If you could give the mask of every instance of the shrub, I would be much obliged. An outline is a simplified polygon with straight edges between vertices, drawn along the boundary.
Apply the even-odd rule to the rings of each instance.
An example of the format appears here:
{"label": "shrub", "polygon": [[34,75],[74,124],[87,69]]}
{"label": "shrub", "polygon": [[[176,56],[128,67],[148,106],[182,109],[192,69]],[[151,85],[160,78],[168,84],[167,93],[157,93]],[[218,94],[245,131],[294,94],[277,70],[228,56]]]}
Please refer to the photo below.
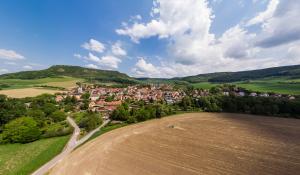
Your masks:
{"label": "shrub", "polygon": [[2,142],[17,143],[24,143],[31,142],[36,140],[40,138],[41,133],[37,125],[37,123],[33,118],[29,117],[21,117],[11,121],[4,126],[4,129],[2,135]]}

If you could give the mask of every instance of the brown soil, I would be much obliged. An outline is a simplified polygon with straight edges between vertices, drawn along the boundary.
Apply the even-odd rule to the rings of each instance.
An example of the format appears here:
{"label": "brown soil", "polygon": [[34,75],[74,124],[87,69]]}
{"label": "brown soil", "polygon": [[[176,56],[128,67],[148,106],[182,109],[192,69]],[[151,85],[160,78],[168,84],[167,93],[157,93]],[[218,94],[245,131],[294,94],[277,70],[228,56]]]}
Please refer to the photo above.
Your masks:
{"label": "brown soil", "polygon": [[54,94],[63,91],[56,90],[52,90],[40,88],[24,88],[22,89],[16,89],[4,90],[0,90],[0,94],[3,94],[9,96],[7,97],[17,98],[34,97],[45,93],[50,94]]}
{"label": "brown soil", "polygon": [[189,113],[150,121],[118,129],[103,135],[79,148],[72,153],[64,160],[54,167],[50,174],[65,175],[93,175],[97,174],[110,175],[184,175],[201,174],[205,175],[222,174],[269,174],[273,175],[292,174],[296,174],[300,172],[300,120],[246,115],[221,113],[217,114],[211,113]]}

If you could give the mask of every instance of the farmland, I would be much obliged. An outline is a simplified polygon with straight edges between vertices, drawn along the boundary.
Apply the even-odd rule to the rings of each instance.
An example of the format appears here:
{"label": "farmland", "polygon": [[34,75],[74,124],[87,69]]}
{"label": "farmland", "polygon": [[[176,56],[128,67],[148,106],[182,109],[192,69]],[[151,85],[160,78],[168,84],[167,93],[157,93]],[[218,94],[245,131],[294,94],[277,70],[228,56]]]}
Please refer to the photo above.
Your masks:
{"label": "farmland", "polygon": [[0,79],[0,88],[4,90],[7,89],[19,89],[32,87],[37,86],[47,85],[48,86],[52,86],[64,88],[70,88],[75,86],[77,81],[78,82],[83,81],[83,79],[74,78],[70,77],[57,77],[53,78],[49,78],[33,79]]}
{"label": "farmland", "polygon": [[59,153],[63,149],[69,138],[69,136],[64,136],[62,137],[58,137],[46,139],[39,140],[31,143],[23,144],[10,144],[0,145],[0,174],[11,175],[20,174],[24,175],[29,174],[33,171],[38,168]]}
{"label": "farmland", "polygon": [[43,94],[43,93],[54,94],[58,92],[61,92],[62,89],[68,89],[73,87],[76,86],[76,82],[81,82],[84,80],[83,79],[68,77],[54,77],[56,78],[52,78],[30,79],[31,80],[23,79],[0,79],[0,94],[2,94],[6,95],[10,97],[17,98],[32,97]]}
{"label": "farmland", "polygon": [[53,90],[44,88],[24,88],[22,89],[14,89],[4,90],[0,90],[0,94],[3,94],[8,96],[9,97],[16,98],[33,97],[46,93],[49,94],[54,94],[62,91],[57,90]]}
{"label": "farmland", "polygon": [[160,174],[164,175],[173,174],[272,174],[296,174],[299,172],[300,156],[300,137],[298,133],[300,132],[300,121],[295,119],[274,118],[259,116],[223,113],[189,113],[145,122],[120,128],[107,133],[87,143],[73,152],[53,169],[49,174],[70,174],[74,175],[79,174],[118,174],[130,175],[141,174]]}
{"label": "farmland", "polygon": [[[265,92],[272,92],[276,93],[285,94],[299,95],[300,93],[300,79],[279,78],[263,78],[265,79],[251,80],[253,81],[235,82],[229,84],[234,84],[238,86],[252,91]],[[209,89],[210,88],[222,84],[220,83],[203,82],[199,83],[194,83],[193,86],[197,88]]]}

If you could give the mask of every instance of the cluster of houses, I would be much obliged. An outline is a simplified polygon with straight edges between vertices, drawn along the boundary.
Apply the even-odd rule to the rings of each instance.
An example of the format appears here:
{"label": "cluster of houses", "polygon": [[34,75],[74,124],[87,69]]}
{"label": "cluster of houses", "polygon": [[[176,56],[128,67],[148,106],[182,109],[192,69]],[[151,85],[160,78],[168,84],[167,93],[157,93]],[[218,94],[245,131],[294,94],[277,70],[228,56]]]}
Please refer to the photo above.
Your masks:
{"label": "cluster of houses", "polygon": [[[243,96],[260,97],[268,97],[283,98],[287,98],[290,100],[294,100],[295,98],[295,96],[289,95],[285,95],[273,93],[266,93],[248,92],[249,91],[245,92],[244,90],[237,87],[231,89],[225,88],[227,89],[221,89],[221,93],[225,96],[227,96],[231,95],[243,97]],[[211,92],[209,90],[205,89],[197,90],[197,89],[192,92],[192,96],[195,97],[207,96],[211,95]]]}
{"label": "cluster of houses", "polygon": [[181,100],[185,95],[184,91],[178,90],[174,90],[172,86],[168,85],[163,85],[135,86],[129,86],[124,88],[106,87],[97,87],[93,85],[82,85],[82,86],[74,88],[66,94],[62,95],[56,95],[56,101],[58,102],[62,101],[66,96],[70,96],[75,97],[78,102],[82,101],[81,96],[86,93],[90,94],[89,101],[90,99],[89,106],[88,105],[90,111],[99,112],[103,113],[108,118],[109,114],[125,101],[127,99],[138,101],[142,100],[146,103],[157,101],[164,101],[168,104],[172,104]]}
{"label": "cluster of houses", "polygon": [[[143,100],[146,103],[157,101],[163,101],[168,104],[172,104],[181,101],[184,96],[186,96],[185,92],[181,90],[174,90],[172,86],[168,85],[160,85],[138,86],[138,85],[121,88],[111,87],[104,87],[92,85],[82,85],[72,89],[66,93],[62,94],[56,96],[56,101],[59,102],[66,98],[68,96],[73,97],[77,100],[78,104],[75,108],[79,110],[83,102],[82,95],[85,94],[89,94],[89,101],[88,110],[102,113],[105,118],[109,117],[109,114],[113,111],[127,99],[137,101]],[[272,93],[259,93],[246,91],[243,89],[236,87],[226,87],[224,88],[219,88],[218,92],[223,94],[225,96],[233,95],[238,96],[266,97],[287,98],[291,100],[295,100],[295,97],[291,95],[284,95]],[[212,91],[205,89],[194,89],[190,95],[195,98],[212,95],[214,93]]]}

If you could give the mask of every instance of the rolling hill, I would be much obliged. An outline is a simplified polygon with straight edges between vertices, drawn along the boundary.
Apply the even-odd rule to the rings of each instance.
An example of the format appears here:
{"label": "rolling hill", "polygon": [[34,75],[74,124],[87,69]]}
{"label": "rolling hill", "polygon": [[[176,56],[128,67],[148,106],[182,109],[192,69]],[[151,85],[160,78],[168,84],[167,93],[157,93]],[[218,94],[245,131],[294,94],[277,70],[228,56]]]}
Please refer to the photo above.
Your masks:
{"label": "rolling hill", "polygon": [[14,79],[29,80],[47,78],[52,78],[65,76],[68,77],[79,78],[88,80],[92,80],[106,82],[126,83],[130,84],[135,82],[137,80],[117,71],[101,70],[95,69],[85,68],[78,66],[58,65],[54,65],[56,66],[52,66],[49,68],[44,70],[32,71],[26,71],[14,73],[0,75],[0,79]]}
{"label": "rolling hill", "polygon": [[300,78],[300,65],[295,65],[291,66],[286,66],[269,68],[263,69],[246,71],[234,72],[222,72],[205,74],[201,74],[193,76],[189,76],[180,78],[172,78],[175,80],[181,80],[186,81],[191,83],[208,82],[220,82],[222,83],[242,81],[253,80],[271,77],[287,77],[287,76],[291,78]]}
{"label": "rolling hill", "polygon": [[272,92],[286,94],[300,94],[300,65],[287,66],[277,67],[255,70],[235,72],[222,72],[194,75],[196,76],[178,77],[169,79],[165,78],[134,78],[117,71],[104,70],[85,68],[78,66],[56,65],[44,70],[32,71],[26,71],[14,73],[0,75],[0,89],[16,89],[35,86],[38,85],[43,85],[65,87],[57,85],[67,81],[71,83],[68,84],[74,84],[75,81],[83,81],[99,83],[127,84],[148,83],[170,83],[182,86],[192,85],[195,87],[207,89],[223,83],[231,83],[250,90],[264,92]]}

